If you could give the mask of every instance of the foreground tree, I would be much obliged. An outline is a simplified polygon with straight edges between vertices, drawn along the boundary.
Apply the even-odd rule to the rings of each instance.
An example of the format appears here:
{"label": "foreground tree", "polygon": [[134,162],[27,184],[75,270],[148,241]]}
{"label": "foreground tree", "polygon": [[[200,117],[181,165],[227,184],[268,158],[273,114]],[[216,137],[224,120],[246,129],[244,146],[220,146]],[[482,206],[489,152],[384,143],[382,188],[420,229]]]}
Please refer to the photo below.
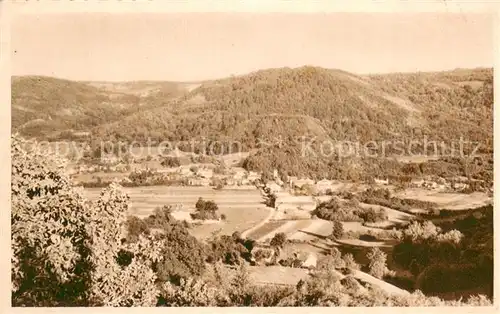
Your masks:
{"label": "foreground tree", "polygon": [[332,221],[332,232],[330,236],[331,239],[334,240],[340,239],[343,237],[344,233],[344,231],[343,226],[341,222],[337,220],[333,220],[335,221]]}
{"label": "foreground tree", "polygon": [[[64,172],[64,163],[54,157],[41,152],[37,147],[13,135],[11,140],[12,172],[11,190],[12,208],[11,220],[12,230],[11,238],[13,254],[12,261],[12,305],[18,306],[155,306],[158,290],[154,284],[156,277],[150,266],[160,258],[152,240],[140,236],[137,242],[129,245],[122,240],[125,236],[126,213],[128,209],[128,197],[121,192],[119,185],[113,185],[102,192],[99,200],[94,204],[85,200],[81,191],[73,186],[69,178]],[[128,253],[129,258],[125,264],[119,264],[123,259],[117,258],[124,253]]]}
{"label": "foreground tree", "polygon": [[287,240],[286,235],[285,233],[281,232],[277,233],[276,233],[272,239],[271,238],[270,245],[271,247],[280,248],[280,249],[283,248]]}
{"label": "foreground tree", "polygon": [[387,259],[387,254],[382,251],[378,248],[377,247],[373,248],[368,252],[367,257],[369,260],[369,273],[373,276],[380,279],[381,278],[385,275],[388,271],[386,263]]}
{"label": "foreground tree", "polygon": [[12,278],[12,302],[14,306],[24,305],[28,306],[87,305],[90,282],[89,272],[91,265],[87,259],[90,252],[86,242],[89,238],[85,225],[90,221],[91,212],[80,191],[73,188],[68,177],[63,174],[64,163],[45,154],[34,145],[14,136],[11,140],[11,202]]}

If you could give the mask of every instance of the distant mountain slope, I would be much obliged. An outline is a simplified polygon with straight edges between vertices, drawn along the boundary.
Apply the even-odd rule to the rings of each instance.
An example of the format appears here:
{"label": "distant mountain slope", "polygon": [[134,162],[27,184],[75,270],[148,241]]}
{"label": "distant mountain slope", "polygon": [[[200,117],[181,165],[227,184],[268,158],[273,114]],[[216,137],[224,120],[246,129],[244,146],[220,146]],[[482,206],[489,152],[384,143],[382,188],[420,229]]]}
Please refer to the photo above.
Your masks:
{"label": "distant mountain slope", "polygon": [[[492,108],[493,100],[492,69],[461,70],[432,73],[401,73],[382,75],[359,76],[344,71],[307,66],[293,69],[289,68],[267,69],[240,76],[193,84],[169,82],[81,83],[42,77],[30,77],[12,78],[12,116],[13,128],[31,136],[36,136],[72,129],[90,131],[98,138],[147,141],[145,139],[179,141],[198,140],[205,138],[222,141],[239,141],[244,150],[260,147],[261,142],[273,142],[279,138],[290,146],[303,136],[315,137],[319,140],[328,139],[365,142],[417,137],[427,135],[437,140],[457,140],[460,136],[472,140],[479,140],[485,143],[484,149],[492,150]],[[273,154],[273,148],[265,150]]]}
{"label": "distant mountain slope", "polygon": [[12,77],[12,127],[14,131],[18,131],[25,136],[40,137],[46,137],[51,135],[57,138],[62,133],[73,131],[91,131],[92,128],[111,121],[117,121],[137,111],[151,108],[157,105],[163,105],[163,100],[173,98],[172,91],[167,89],[164,84],[155,90],[155,98],[137,96],[127,88],[123,90],[110,90],[96,84],[90,84],[41,76]]}
{"label": "distant mountain slope", "polygon": [[137,114],[134,123],[127,122],[127,128],[120,129],[118,122],[100,126],[93,130],[98,134],[109,136],[114,134],[134,140],[141,129],[146,129],[155,134],[161,133],[168,139],[182,140],[202,137],[219,138],[230,138],[241,142],[246,149],[255,148],[261,140],[266,141],[273,140],[279,136],[296,139],[304,135],[351,140],[374,138],[389,138],[403,134],[411,124],[410,115],[416,116],[412,120],[426,123],[417,116],[418,108],[409,108],[389,99],[386,94],[370,81],[346,72],[312,67],[304,67],[296,69],[287,68],[264,70],[242,76],[207,82],[176,101],[164,107],[162,112],[154,111],[161,116],[165,114],[164,120],[170,127],[159,130],[151,127],[150,121],[142,119]]}

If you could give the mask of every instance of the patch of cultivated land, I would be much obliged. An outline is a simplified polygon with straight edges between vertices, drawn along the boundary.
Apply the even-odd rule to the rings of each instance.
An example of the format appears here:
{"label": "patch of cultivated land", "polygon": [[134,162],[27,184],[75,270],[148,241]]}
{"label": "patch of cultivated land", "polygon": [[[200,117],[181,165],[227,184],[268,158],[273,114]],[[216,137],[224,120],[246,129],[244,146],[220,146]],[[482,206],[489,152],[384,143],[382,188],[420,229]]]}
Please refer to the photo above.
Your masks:
{"label": "patch of cultivated land", "polygon": [[299,230],[303,229],[310,225],[311,221],[312,220],[290,220],[288,221],[287,221],[282,225],[275,229],[270,231],[266,234],[258,238],[257,240],[261,242],[268,240],[273,238],[275,234],[283,232],[287,237],[288,238]]}
{"label": "patch of cultivated land", "polygon": [[463,210],[480,207],[486,205],[491,204],[492,198],[485,193],[479,192],[475,192],[470,194],[458,193],[446,193],[429,190],[418,188],[411,188],[397,193],[395,196],[399,198],[420,200],[437,203],[438,208],[450,210]]}
{"label": "patch of cultivated land", "polygon": [[[219,214],[226,214],[226,221],[215,224],[206,224],[194,227],[189,231],[198,238],[206,238],[213,232],[219,230],[223,234],[231,234],[235,231],[242,231],[250,228],[261,221],[269,215],[269,209],[262,202],[262,197],[260,193],[257,189],[249,190],[215,190],[210,187],[157,186],[147,187],[124,188],[124,190],[130,197],[130,214],[143,218],[148,216],[153,213],[154,209],[166,205],[174,205],[182,204],[183,208],[188,212],[193,212],[196,201],[201,197],[206,200],[213,200],[219,207]],[[89,199],[97,199],[101,189],[84,189]]]}
{"label": "patch of cultivated land", "polygon": [[106,172],[98,171],[100,172],[87,173],[83,173],[72,175],[72,179],[77,182],[89,182],[94,181],[98,178],[100,178],[104,181],[121,180],[129,176],[129,172],[122,172],[124,173],[116,172]]}
{"label": "patch of cultivated land", "polygon": [[270,221],[266,222],[266,223],[245,235],[245,237],[252,239],[260,239],[262,238],[274,230],[279,228],[287,223],[287,221],[279,220],[277,221]]}
{"label": "patch of cultivated land", "polygon": [[325,237],[331,234],[332,230],[332,223],[328,221],[320,219],[315,219],[313,220],[309,220],[309,224],[300,229],[296,230],[293,234],[290,235],[290,239],[307,241],[308,240],[312,240]]}
{"label": "patch of cultivated land", "polygon": [[249,266],[250,277],[252,281],[256,284],[266,284],[285,285],[289,285],[293,286],[297,284],[300,280],[306,280],[309,276],[309,272],[307,269],[286,267],[278,266]]}
{"label": "patch of cultivated land", "polygon": [[404,155],[406,156],[400,156],[388,157],[391,159],[395,158],[398,162],[407,163],[422,163],[433,160],[439,160],[439,156],[432,156],[422,155],[408,156]]}
{"label": "patch of cultivated land", "polygon": [[[289,286],[295,286],[301,280],[306,280],[310,275],[309,270],[302,268],[295,268],[279,266],[252,266],[248,267],[250,278],[253,283],[267,285],[267,284]],[[373,286],[375,286],[391,294],[399,294],[401,295],[408,294],[408,292],[393,285],[383,281],[363,272],[355,270],[352,276],[358,280],[368,283]],[[235,275],[235,270],[229,268],[227,274],[230,280]],[[333,272],[341,279],[345,277],[344,275],[334,269]]]}
{"label": "patch of cultivated land", "polygon": [[316,202],[312,196],[298,196],[292,195],[287,192],[277,192],[276,195],[276,207],[281,210],[302,208],[302,209],[310,211],[316,207]]}
{"label": "patch of cultivated land", "polygon": [[387,227],[396,224],[402,223],[406,223],[411,219],[415,217],[414,215],[406,213],[386,207],[378,205],[369,204],[363,203],[359,203],[360,207],[365,208],[372,208],[376,210],[385,210],[388,216],[388,218],[385,224],[384,223],[384,227]]}
{"label": "patch of cultivated land", "polygon": [[376,286],[390,294],[395,294],[404,295],[409,293],[408,291],[404,290],[386,282],[382,280],[376,278],[368,274],[358,270],[354,270],[354,272],[353,277],[361,281],[367,282],[368,283],[374,286]]}
{"label": "patch of cultivated land", "polygon": [[[254,285],[271,285],[294,286],[301,280],[306,280],[309,276],[309,270],[300,268],[295,268],[279,266],[247,266],[250,279]],[[237,270],[235,268],[226,266],[224,269],[224,275],[228,282],[230,282],[236,274]],[[210,278],[212,275],[213,270],[208,270],[206,276]]]}
{"label": "patch of cultivated land", "polygon": [[292,257],[294,253],[298,252],[299,253],[310,253],[316,255],[320,260],[324,255],[324,251],[329,247],[320,242],[313,244],[305,242],[300,243],[287,242],[284,246],[280,251],[280,258]]}

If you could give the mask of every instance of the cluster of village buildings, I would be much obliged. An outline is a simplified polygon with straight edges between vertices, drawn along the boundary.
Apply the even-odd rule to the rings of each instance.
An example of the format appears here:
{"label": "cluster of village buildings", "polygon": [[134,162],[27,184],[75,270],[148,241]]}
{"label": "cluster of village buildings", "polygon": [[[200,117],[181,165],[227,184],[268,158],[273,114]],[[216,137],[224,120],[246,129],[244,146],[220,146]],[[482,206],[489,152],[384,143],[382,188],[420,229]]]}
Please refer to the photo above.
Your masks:
{"label": "cluster of village buildings", "polygon": [[[174,168],[161,168],[153,171],[173,178],[182,179],[187,179],[188,185],[195,186],[207,186],[219,184],[225,186],[230,186],[253,185],[260,181],[261,177],[260,173],[249,171],[239,167],[232,167],[225,174],[214,173],[214,164],[197,164],[192,166],[187,165]],[[335,180],[329,180],[325,179],[317,181],[307,178],[300,178],[291,176],[287,178],[286,183],[282,181],[277,170],[274,170],[274,179],[265,186],[272,193],[282,191],[285,186],[290,189],[295,190],[303,190],[307,188],[311,194],[322,195],[327,194],[335,189],[339,182]],[[110,155],[101,158],[101,164],[77,164],[72,166],[69,170],[70,174],[103,172],[120,173],[145,170],[143,163],[128,163],[121,160],[115,156]],[[416,179],[412,180],[409,187],[416,188],[423,188],[440,191],[456,192],[466,189],[469,185],[471,179],[464,177],[458,177],[451,181],[438,177],[427,177],[429,178]],[[381,186],[386,186],[390,184],[390,179],[375,178],[373,184]]]}

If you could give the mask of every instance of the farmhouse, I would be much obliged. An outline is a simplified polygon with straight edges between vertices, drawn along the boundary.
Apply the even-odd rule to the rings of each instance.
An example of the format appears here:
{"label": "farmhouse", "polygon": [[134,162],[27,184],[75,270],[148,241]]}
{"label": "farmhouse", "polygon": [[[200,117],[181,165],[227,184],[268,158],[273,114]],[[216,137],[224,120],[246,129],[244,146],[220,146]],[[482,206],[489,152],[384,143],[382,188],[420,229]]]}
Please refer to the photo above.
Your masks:
{"label": "farmhouse", "polygon": [[469,186],[466,183],[458,182],[454,183],[452,183],[452,189],[455,189],[453,190],[458,191],[466,189]]}
{"label": "farmhouse", "polygon": [[326,193],[329,189],[331,190],[333,186],[332,181],[324,179],[319,181],[318,181],[315,186],[316,191],[319,193]]}
{"label": "farmhouse", "polygon": [[208,169],[204,168],[202,169],[197,169],[199,170],[195,173],[199,176],[203,178],[211,178],[213,175],[213,171],[212,169]]}
{"label": "farmhouse", "polygon": [[388,185],[389,183],[388,179],[383,179],[376,178],[374,179],[375,183],[375,184],[380,185]]}
{"label": "farmhouse", "polygon": [[179,173],[184,176],[187,176],[192,174],[192,171],[188,168],[190,167],[180,167],[178,170]]}
{"label": "farmhouse", "polygon": [[271,181],[266,184],[266,189],[268,189],[270,193],[274,193],[278,192],[282,190],[281,186],[276,183]]}
{"label": "farmhouse", "polygon": [[310,253],[309,253],[305,260],[302,264],[301,266],[304,268],[315,268],[317,264],[317,258],[316,254]]}
{"label": "farmhouse", "polygon": [[413,179],[410,184],[411,187],[422,187],[424,185],[425,181],[422,179]]}
{"label": "farmhouse", "polygon": [[244,178],[238,181],[238,185],[250,185],[251,183],[248,179]]}
{"label": "farmhouse", "polygon": [[301,188],[306,185],[314,185],[314,180],[310,179],[298,179],[296,180],[291,182],[291,186],[294,187]]}
{"label": "farmhouse", "polygon": [[210,184],[210,180],[207,178],[191,178],[188,180],[188,184],[192,186],[209,186]]}
{"label": "farmhouse", "polygon": [[251,182],[253,183],[254,182],[260,179],[261,177],[261,175],[259,173],[251,171],[249,171],[247,175],[247,179]]}
{"label": "farmhouse", "polygon": [[233,177],[235,180],[239,180],[243,179],[246,175],[246,171],[242,168],[239,168],[234,170]]}

